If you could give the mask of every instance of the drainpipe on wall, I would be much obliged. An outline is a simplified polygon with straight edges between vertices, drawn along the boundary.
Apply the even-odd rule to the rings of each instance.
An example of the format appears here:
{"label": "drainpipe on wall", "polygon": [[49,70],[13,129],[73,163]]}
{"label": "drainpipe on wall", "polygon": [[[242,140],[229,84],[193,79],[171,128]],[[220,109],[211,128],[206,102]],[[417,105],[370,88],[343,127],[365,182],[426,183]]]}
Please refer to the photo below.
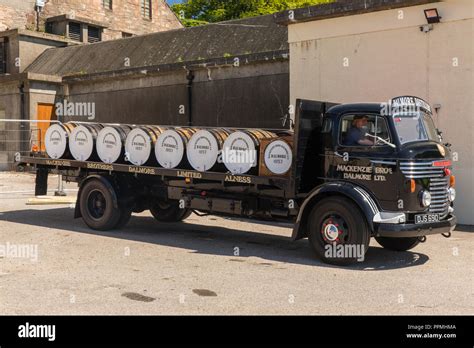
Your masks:
{"label": "drainpipe on wall", "polygon": [[192,110],[193,99],[192,96],[192,89],[193,83],[195,76],[193,71],[189,70],[186,77],[188,81],[187,85],[188,105],[187,104],[188,112],[188,126],[192,127],[193,120],[192,115],[193,117]]}
{"label": "drainpipe on wall", "polygon": [[24,83],[23,81],[19,87],[20,99],[20,124],[19,128],[20,132],[20,142],[19,151],[22,152],[28,151],[29,150],[25,150],[25,145],[27,141],[25,123],[26,125],[25,98]]}
{"label": "drainpipe on wall", "polygon": [[36,14],[36,31],[39,31],[40,29],[39,24],[40,26],[40,13],[41,13],[43,8],[45,5],[45,1],[43,0],[36,0],[35,10]]}

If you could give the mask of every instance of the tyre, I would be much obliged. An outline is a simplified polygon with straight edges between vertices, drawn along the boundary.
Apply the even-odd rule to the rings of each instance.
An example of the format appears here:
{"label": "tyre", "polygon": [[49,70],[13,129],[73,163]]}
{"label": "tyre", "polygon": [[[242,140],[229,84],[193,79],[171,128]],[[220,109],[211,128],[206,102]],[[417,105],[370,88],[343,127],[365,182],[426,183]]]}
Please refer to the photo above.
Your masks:
{"label": "tyre", "polygon": [[114,198],[115,192],[111,189],[99,179],[92,179],[85,183],[84,187],[82,188],[79,200],[80,202],[80,208],[83,220],[91,229],[104,231],[114,229],[120,220],[121,216],[121,210],[114,205]]}
{"label": "tyre", "polygon": [[120,211],[120,217],[115,227],[116,229],[120,229],[126,226],[131,218],[132,212],[130,209],[125,208],[121,208]]}
{"label": "tyre", "polygon": [[169,201],[171,202],[165,202],[159,201],[154,204],[150,209],[151,213],[156,220],[160,222],[177,222],[181,221],[185,219],[191,215],[192,211],[188,209],[184,209],[179,207],[179,202]]}
{"label": "tyre", "polygon": [[365,217],[358,207],[351,201],[347,198],[335,196],[323,199],[316,204],[310,213],[308,224],[308,234],[310,245],[316,254],[323,262],[338,265],[347,265],[363,261],[369,246],[370,238],[370,232]]}
{"label": "tyre", "polygon": [[376,241],[383,247],[390,250],[397,251],[406,251],[414,248],[420,243],[420,239],[417,237],[396,238],[384,237],[375,237]]}

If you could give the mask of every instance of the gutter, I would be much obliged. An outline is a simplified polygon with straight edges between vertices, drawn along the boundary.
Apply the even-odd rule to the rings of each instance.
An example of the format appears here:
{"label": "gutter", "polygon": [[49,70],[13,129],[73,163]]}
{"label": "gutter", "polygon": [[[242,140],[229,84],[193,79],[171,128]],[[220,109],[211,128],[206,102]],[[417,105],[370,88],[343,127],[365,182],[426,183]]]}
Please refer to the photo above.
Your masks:
{"label": "gutter", "polygon": [[282,25],[287,25],[312,21],[362,14],[413,6],[423,5],[431,3],[440,2],[440,0],[336,0],[338,1],[298,9],[283,11],[273,15],[276,23]]}

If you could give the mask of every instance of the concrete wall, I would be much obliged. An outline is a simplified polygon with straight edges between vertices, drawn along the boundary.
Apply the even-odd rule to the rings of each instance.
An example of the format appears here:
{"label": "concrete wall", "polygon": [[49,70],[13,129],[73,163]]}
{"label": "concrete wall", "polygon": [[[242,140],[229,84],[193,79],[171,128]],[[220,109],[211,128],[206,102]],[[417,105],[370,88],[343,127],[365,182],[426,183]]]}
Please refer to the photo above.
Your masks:
{"label": "concrete wall", "polygon": [[[0,170],[6,170],[10,169],[10,165],[12,162],[14,152],[19,151],[19,147],[22,129],[19,123],[5,122],[0,121]],[[20,95],[17,81],[11,81],[9,82],[4,82],[0,83],[0,118],[15,119],[20,119]]]}
{"label": "concrete wall", "polygon": [[[294,105],[296,98],[316,99],[337,102],[382,102],[399,95],[416,95],[426,99],[432,104],[440,104],[441,108],[435,116],[435,122],[444,132],[445,140],[453,144],[453,151],[457,152],[459,160],[454,164],[458,185],[457,213],[461,223],[474,225],[474,174],[474,157],[473,153],[474,133],[474,56],[474,2],[470,0],[448,0],[438,3],[352,16],[289,25],[290,59],[290,100]],[[419,26],[426,24],[423,9],[437,7],[443,22],[434,25],[434,30],[427,33],[420,32]]]}
{"label": "concrete wall", "polygon": [[[40,28],[44,31],[44,23],[47,18],[65,14],[71,15],[104,23],[108,28],[104,31],[103,40],[121,38],[123,32],[139,35],[159,31],[181,28],[182,26],[177,18],[166,4],[164,0],[152,0],[152,11],[153,15],[151,20],[142,18],[140,11],[140,0],[113,0],[113,10],[103,8],[101,0],[46,0],[46,4],[43,11],[40,16]],[[26,29],[34,29],[36,23],[35,4],[35,0],[0,0],[0,31],[17,28]]]}
{"label": "concrete wall", "polygon": [[67,46],[67,43],[59,41],[55,41],[36,37],[30,36],[21,35],[19,42],[19,51],[21,60],[20,61],[19,72],[22,72],[47,49],[59,47],[63,47]]}
{"label": "concrete wall", "polygon": [[[249,127],[282,128],[281,118],[286,114],[289,101],[289,84],[288,61],[282,61],[248,65],[239,68],[227,67],[196,71],[193,86],[193,124],[197,126]],[[187,125],[189,116],[186,71],[176,71],[139,78],[117,79],[106,81],[94,81],[69,84],[69,102],[95,102],[97,122],[174,125]]]}
{"label": "concrete wall", "polygon": [[0,32],[0,40],[7,42],[6,50],[7,54],[7,73],[10,74],[22,73],[41,53],[50,48],[64,47],[73,42],[54,35],[24,30],[10,30],[12,31]]}

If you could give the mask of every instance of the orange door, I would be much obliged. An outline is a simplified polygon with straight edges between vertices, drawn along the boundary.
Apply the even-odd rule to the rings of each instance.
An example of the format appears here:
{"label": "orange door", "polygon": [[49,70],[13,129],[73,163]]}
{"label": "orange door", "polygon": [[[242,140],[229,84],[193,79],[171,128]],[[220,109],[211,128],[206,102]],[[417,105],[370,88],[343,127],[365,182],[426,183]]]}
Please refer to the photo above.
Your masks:
{"label": "orange door", "polygon": [[45,150],[44,140],[46,131],[50,125],[50,120],[56,120],[56,116],[54,112],[54,104],[46,104],[38,103],[37,108],[37,121],[48,121],[46,122],[39,122],[36,124],[37,134],[37,142],[36,144],[40,150],[40,151],[44,152]]}

